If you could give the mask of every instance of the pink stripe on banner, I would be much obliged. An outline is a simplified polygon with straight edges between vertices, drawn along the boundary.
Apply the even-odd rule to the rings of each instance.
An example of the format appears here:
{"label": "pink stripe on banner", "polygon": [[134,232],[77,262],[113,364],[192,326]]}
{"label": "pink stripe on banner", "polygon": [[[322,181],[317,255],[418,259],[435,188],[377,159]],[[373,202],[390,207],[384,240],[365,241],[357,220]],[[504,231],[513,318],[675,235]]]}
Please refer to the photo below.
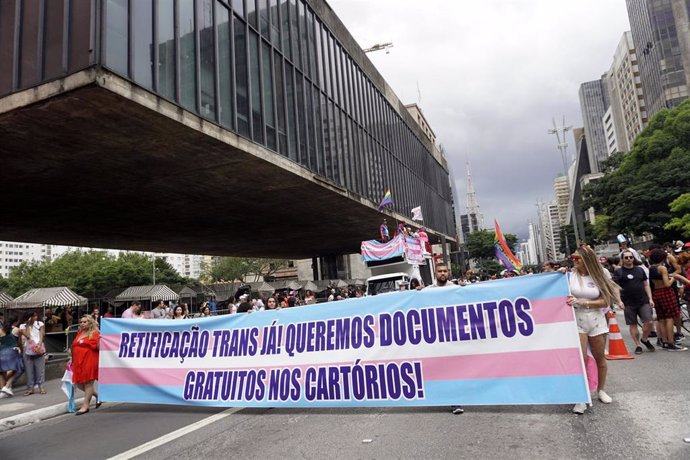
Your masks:
{"label": "pink stripe on banner", "polygon": [[520,377],[553,376],[558,375],[578,375],[582,373],[582,357],[580,348],[570,348],[566,349],[546,350],[491,354],[428,358],[423,360],[423,373],[425,381],[441,380],[480,379]]}
{"label": "pink stripe on banner", "polygon": [[557,297],[555,298],[531,300],[532,308],[531,314],[536,324],[546,324],[562,322],[574,321],[574,314],[573,309],[566,304],[567,297]]}
{"label": "pink stripe on banner", "polygon": [[101,351],[118,351],[120,346],[121,336],[118,334],[105,334],[100,336],[100,340],[99,347]]}
{"label": "pink stripe on banner", "polygon": [[[457,380],[569,375],[581,375],[581,352],[579,348],[459,356],[370,361],[361,364],[396,363],[411,361],[418,361],[422,363],[424,381]],[[191,369],[169,368],[154,369],[148,368],[100,368],[99,373],[99,384],[127,384],[161,386],[183,386],[188,371],[227,370],[239,370],[248,368],[227,368]],[[325,363],[294,366],[256,366],[268,370],[275,368],[290,368],[299,367],[304,372],[307,367],[319,367],[346,364],[351,365],[352,361],[343,363]]]}

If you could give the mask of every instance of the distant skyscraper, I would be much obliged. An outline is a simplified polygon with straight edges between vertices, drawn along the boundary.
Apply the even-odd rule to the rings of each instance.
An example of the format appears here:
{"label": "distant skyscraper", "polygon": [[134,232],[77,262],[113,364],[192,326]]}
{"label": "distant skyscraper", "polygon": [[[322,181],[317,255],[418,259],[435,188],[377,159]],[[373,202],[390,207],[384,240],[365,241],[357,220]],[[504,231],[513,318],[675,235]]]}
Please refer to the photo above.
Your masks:
{"label": "distant skyscraper", "polygon": [[677,106],[688,97],[688,84],[690,80],[690,39],[689,22],[690,0],[626,0],[633,41],[637,52],[641,83],[643,87],[649,118],[663,108]]}
{"label": "distant skyscraper", "polygon": [[555,200],[558,210],[559,221],[562,226],[568,223],[568,207],[570,199],[570,192],[566,176],[562,175],[555,178],[553,184]]}
{"label": "distant skyscraper", "polygon": [[610,101],[610,105],[603,119],[607,145],[609,155],[619,151],[628,152],[631,148],[637,135],[646,126],[648,119],[645,99],[641,81],[638,63],[639,57],[634,47],[631,32],[627,31],[623,35],[615,52],[612,65],[607,74],[606,82]]}
{"label": "distant skyscraper", "polygon": [[560,230],[561,228],[559,220],[558,206],[554,203],[550,203],[541,207],[540,212],[540,223],[542,230],[544,257],[545,260],[559,260],[565,257],[559,250],[560,244]]}
{"label": "distant skyscraper", "polygon": [[583,83],[580,87],[579,93],[580,103],[589,157],[590,170],[593,172],[599,172],[599,163],[608,157],[608,150],[602,120],[609,105],[609,100],[605,76],[601,79]]}

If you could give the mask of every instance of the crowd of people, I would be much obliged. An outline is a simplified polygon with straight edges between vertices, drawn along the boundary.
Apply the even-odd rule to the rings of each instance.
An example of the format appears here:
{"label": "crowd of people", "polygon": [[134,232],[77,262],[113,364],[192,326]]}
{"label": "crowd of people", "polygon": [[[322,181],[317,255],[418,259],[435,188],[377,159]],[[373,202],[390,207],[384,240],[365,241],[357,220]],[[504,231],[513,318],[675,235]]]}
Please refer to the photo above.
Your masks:
{"label": "crowd of people", "polygon": [[[591,351],[597,366],[597,397],[605,405],[614,400],[605,390],[608,369],[605,356],[606,336],[609,331],[607,312],[615,308],[623,309],[626,324],[635,345],[634,353],[653,352],[659,347],[668,351],[684,351],[679,299],[690,297],[690,244],[676,243],[664,245],[652,245],[641,254],[623,241],[617,257],[598,257],[588,245],[580,245],[565,262],[545,261],[541,268],[543,272],[561,272],[567,276],[570,292],[568,303],[574,310],[581,344],[583,361],[587,361],[587,349]],[[23,395],[45,394],[45,334],[47,324],[71,325],[72,310],[66,307],[58,316],[48,309],[42,322],[36,312],[28,313],[22,322],[14,317],[6,319],[0,330],[0,398],[13,396],[12,383],[25,371],[27,376],[27,389]],[[239,314],[292,308],[316,303],[316,293],[307,290],[302,297],[295,291],[281,291],[268,296],[243,293],[227,304],[227,309],[219,310],[212,298],[202,304],[197,314],[191,315],[188,304],[159,301],[145,316],[141,302],[135,301],[122,313],[122,318],[183,319],[194,317],[207,317],[218,314]],[[99,325],[101,318],[99,308],[80,318],[78,332],[70,349],[74,384],[85,392],[84,402],[75,415],[87,414],[93,397],[100,406],[95,384],[98,378]],[[400,282],[400,289],[438,288],[476,283],[486,279],[469,272],[453,280],[447,265],[440,264],[435,267],[435,280],[430,286]],[[329,288],[327,301],[335,301],[365,295],[360,287]],[[576,404],[572,411],[582,415],[588,407],[584,404]],[[509,277],[531,274],[504,272],[499,277]],[[454,414],[464,413],[462,406],[452,406]],[[115,317],[110,306],[103,317]],[[656,346],[650,341],[653,336],[657,338]]]}

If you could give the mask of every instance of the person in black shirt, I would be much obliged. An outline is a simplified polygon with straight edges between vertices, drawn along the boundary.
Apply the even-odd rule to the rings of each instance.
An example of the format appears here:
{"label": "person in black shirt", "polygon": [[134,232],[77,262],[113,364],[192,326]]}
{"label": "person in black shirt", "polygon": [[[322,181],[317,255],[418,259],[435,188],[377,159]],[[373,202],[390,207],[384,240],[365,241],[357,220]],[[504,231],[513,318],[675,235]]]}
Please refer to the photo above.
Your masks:
{"label": "person in black shirt", "polygon": [[[631,251],[623,250],[621,257],[622,266],[614,270],[613,278],[621,288],[621,297],[625,314],[625,320],[636,346],[635,353],[640,355],[643,351],[642,344],[651,352],[655,351],[655,348],[648,339],[653,326],[652,321],[653,317],[652,312],[654,304],[648,278],[644,270],[640,267]],[[637,321],[638,315],[642,323],[642,338],[640,339]]]}

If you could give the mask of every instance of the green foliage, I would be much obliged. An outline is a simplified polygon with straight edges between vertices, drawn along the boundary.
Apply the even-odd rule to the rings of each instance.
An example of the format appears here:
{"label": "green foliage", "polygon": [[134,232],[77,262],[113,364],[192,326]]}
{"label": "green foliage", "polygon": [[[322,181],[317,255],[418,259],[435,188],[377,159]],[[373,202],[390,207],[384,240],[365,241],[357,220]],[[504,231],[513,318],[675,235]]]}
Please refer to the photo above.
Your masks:
{"label": "green foliage", "polygon": [[[116,257],[109,255],[103,251],[76,251],[67,253],[53,261],[33,262],[24,262],[14,269],[5,281],[7,292],[16,297],[33,288],[66,286],[81,295],[91,298],[101,296],[111,289],[152,284],[153,264],[151,257],[137,253],[123,253]],[[166,260],[157,257],[155,262],[156,284],[184,284],[189,281],[178,274]]]}
{"label": "green foliage", "polygon": [[690,193],[684,193],[670,203],[669,207],[671,211],[677,217],[673,217],[671,221],[664,226],[668,230],[674,230],[679,232],[684,237],[690,237]]}
{"label": "green foliage", "polygon": [[[569,224],[561,227],[559,238],[560,240],[559,252],[569,255],[566,250],[565,237],[567,234],[570,252],[574,251],[578,245],[575,237],[573,225]],[[581,241],[591,245],[596,245],[608,240],[608,236],[603,239],[597,237],[595,229],[590,222],[586,221],[583,224],[585,235],[580,235]]]}
{"label": "green foliage", "polygon": [[587,185],[583,192],[584,197],[583,208],[593,207],[596,211],[609,217],[607,224],[610,233],[631,233],[635,234],[652,233],[659,239],[673,239],[674,234],[665,226],[673,217],[667,205],[687,191],[690,177],[690,101],[686,101],[678,107],[671,110],[663,110],[654,116],[646,129],[639,134],[631,151],[625,155],[615,155],[603,164],[605,174],[602,178]]}
{"label": "green foliage", "polygon": [[279,259],[246,258],[238,257],[218,257],[213,263],[208,266],[204,267],[204,278],[209,281],[213,282],[242,280],[247,282],[249,276],[253,276],[255,282],[261,278],[270,276],[278,270],[287,266],[287,260]]}
{"label": "green foliage", "polygon": [[603,214],[595,216],[597,217],[593,226],[593,236],[598,240],[603,242],[607,241],[611,239],[615,236],[615,232],[611,227],[611,217]]}
{"label": "green foliage", "polygon": [[[495,259],[495,248],[494,244],[495,236],[495,232],[490,230],[480,230],[469,235],[466,244],[466,248],[469,253],[471,258],[477,262],[481,259]],[[512,234],[503,233],[507,244],[512,251],[517,241],[517,237]]]}
{"label": "green foliage", "polygon": [[495,259],[482,259],[477,265],[476,271],[481,275],[497,275],[506,268],[494,258]]}

